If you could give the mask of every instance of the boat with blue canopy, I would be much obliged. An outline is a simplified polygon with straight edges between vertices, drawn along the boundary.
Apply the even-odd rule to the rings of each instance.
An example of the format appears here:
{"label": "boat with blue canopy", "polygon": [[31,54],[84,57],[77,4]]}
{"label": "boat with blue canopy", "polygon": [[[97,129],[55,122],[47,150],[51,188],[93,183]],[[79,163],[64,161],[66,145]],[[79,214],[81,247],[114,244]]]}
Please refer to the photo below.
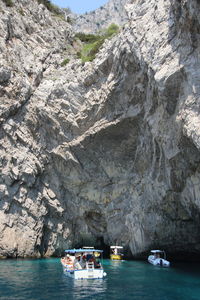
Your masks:
{"label": "boat with blue canopy", "polygon": [[[68,276],[73,278],[76,279],[100,279],[106,276],[106,274],[103,269],[102,264],[100,260],[102,257],[103,250],[96,249],[87,247],[84,248],[76,249],[69,249],[65,250],[65,257],[61,258],[61,263],[63,267],[64,271]],[[96,254],[98,253],[100,257],[97,258]]]}

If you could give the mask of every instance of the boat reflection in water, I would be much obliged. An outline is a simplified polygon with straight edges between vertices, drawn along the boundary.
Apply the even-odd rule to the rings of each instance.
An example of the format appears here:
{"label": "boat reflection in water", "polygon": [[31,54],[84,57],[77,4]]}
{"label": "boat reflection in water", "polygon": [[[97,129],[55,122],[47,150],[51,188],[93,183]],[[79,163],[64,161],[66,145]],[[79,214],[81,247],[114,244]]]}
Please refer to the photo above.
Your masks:
{"label": "boat reflection in water", "polygon": [[116,269],[120,267],[122,266],[120,265],[124,264],[122,263],[126,261],[124,260],[110,260],[110,264],[111,268]]}
{"label": "boat reflection in water", "polygon": [[97,295],[100,296],[105,294],[107,289],[107,281],[105,280],[92,280],[88,279],[78,280],[74,280],[70,279],[72,282],[73,295],[76,300],[76,296],[77,298],[78,299],[91,299],[97,297]]}

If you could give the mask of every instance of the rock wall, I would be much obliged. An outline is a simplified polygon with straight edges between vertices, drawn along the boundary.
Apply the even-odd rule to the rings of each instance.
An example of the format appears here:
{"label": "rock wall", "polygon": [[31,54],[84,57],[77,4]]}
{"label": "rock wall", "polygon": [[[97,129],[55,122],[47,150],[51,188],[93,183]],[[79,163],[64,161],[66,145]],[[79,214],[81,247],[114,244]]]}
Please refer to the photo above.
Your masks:
{"label": "rock wall", "polygon": [[[199,220],[200,203],[199,198],[200,161],[199,102],[199,21],[200,3],[196,0],[189,1],[161,0],[137,0],[127,6],[129,21],[119,35],[106,42],[94,62],[83,64],[78,59],[72,59],[65,67],[60,65],[67,47],[71,43],[71,32],[68,24],[52,16],[40,5],[33,1],[30,14],[25,18],[16,12],[16,8],[5,8],[1,2],[4,12],[1,19],[1,86],[0,173],[0,255],[5,256],[38,256],[59,255],[64,248],[91,244],[98,245],[123,244],[130,255],[140,257],[151,248],[163,248],[175,257],[196,255],[200,253]],[[43,25],[34,19],[39,11],[45,20]],[[24,30],[27,20],[35,29],[29,33]],[[27,2],[23,0],[23,9],[27,6],[27,13],[29,9]]]}
{"label": "rock wall", "polygon": [[107,28],[112,23],[116,24],[120,26],[124,25],[128,20],[127,13],[125,7],[126,4],[131,2],[131,0],[109,0],[106,4],[95,10],[94,11],[83,14],[72,14],[74,13],[67,14],[72,21],[72,25],[74,32],[94,33],[98,32],[103,29]]}

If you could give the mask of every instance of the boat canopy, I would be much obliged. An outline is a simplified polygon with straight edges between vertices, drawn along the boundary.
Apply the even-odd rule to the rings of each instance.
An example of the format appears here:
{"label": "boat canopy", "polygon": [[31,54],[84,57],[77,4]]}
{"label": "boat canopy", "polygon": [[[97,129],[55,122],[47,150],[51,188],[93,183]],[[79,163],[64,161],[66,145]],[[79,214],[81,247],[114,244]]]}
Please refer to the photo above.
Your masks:
{"label": "boat canopy", "polygon": [[111,249],[123,249],[123,247],[121,246],[110,246]]}
{"label": "boat canopy", "polygon": [[85,248],[81,249],[82,248],[78,249],[68,249],[64,251],[67,253],[78,253],[93,252],[98,252],[102,253],[103,251],[104,250],[93,249],[95,248],[90,249],[92,248],[88,249],[83,249]]}
{"label": "boat canopy", "polygon": [[163,253],[165,251],[161,250],[151,250],[151,253]]}

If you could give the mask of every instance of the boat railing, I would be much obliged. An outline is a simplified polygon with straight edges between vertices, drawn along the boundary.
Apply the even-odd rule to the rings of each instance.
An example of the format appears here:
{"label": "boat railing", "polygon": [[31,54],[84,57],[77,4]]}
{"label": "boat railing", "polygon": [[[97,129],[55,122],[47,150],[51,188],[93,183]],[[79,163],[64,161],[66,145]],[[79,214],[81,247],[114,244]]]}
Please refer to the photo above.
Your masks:
{"label": "boat railing", "polygon": [[163,249],[163,257],[166,261],[166,253]]}
{"label": "boat railing", "polygon": [[94,269],[94,262],[87,262],[86,264],[86,268],[89,269]]}

